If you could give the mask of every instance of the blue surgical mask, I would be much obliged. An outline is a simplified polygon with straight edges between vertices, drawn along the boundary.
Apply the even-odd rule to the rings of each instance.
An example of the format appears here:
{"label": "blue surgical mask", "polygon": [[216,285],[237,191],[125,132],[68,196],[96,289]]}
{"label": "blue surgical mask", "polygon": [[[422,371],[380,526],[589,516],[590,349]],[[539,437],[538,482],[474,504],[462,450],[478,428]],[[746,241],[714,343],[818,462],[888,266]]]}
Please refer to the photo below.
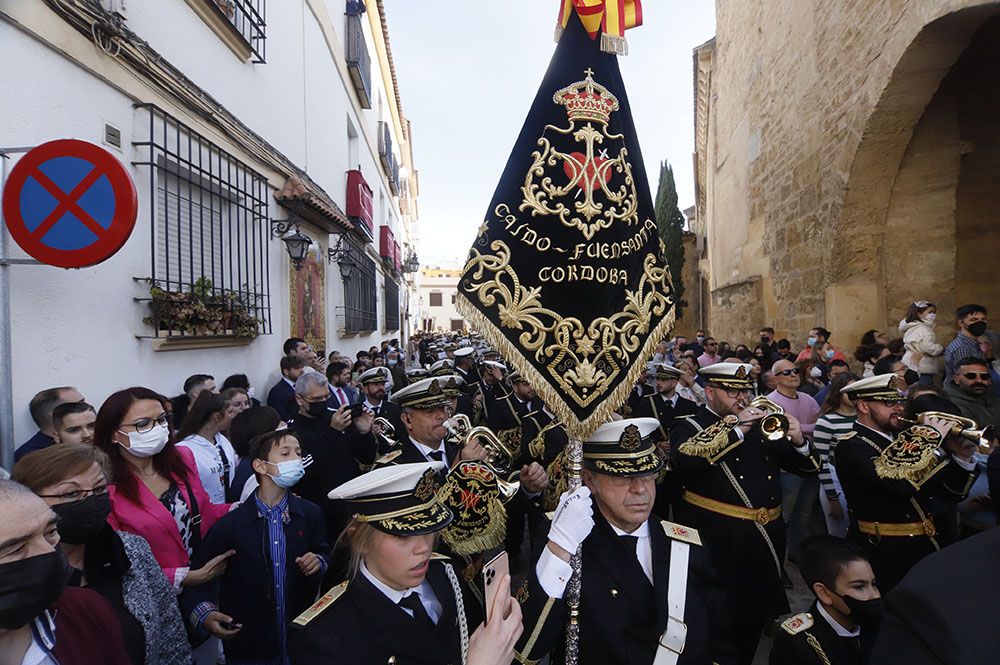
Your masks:
{"label": "blue surgical mask", "polygon": [[305,474],[305,468],[312,463],[312,455],[301,458],[277,463],[267,461],[267,464],[277,467],[278,471],[277,475],[268,474],[272,479],[276,485],[282,488],[290,488],[299,482]]}
{"label": "blue surgical mask", "polygon": [[832,350],[826,350],[824,353],[824,358],[827,360],[831,360],[834,356],[835,354],[834,350],[830,349]]}
{"label": "blue surgical mask", "polygon": [[386,364],[390,367],[393,367],[397,365],[398,361],[397,359],[388,359]]}
{"label": "blue surgical mask", "polygon": [[815,345],[817,342],[817,338],[813,336],[809,336],[807,340],[807,345],[811,347]]}

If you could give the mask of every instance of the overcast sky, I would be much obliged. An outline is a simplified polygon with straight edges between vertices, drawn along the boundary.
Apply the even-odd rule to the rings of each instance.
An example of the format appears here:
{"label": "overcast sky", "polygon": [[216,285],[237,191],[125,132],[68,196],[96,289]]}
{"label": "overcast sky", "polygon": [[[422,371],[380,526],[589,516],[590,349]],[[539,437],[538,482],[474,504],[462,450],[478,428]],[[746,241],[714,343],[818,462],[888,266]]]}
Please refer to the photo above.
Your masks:
{"label": "overcast sky", "polygon": [[[486,211],[503,168],[554,50],[553,34],[559,3],[554,0],[508,0],[499,3],[476,0],[444,3],[409,0],[384,0],[404,114],[413,125],[414,160],[420,178],[420,240],[417,253],[423,265],[461,266]],[[713,0],[647,0],[643,3],[644,25],[626,32],[631,54],[619,59],[651,187],[656,187],[659,161],[666,158],[674,168],[681,210],[693,204],[693,48],[715,35],[715,17]]]}

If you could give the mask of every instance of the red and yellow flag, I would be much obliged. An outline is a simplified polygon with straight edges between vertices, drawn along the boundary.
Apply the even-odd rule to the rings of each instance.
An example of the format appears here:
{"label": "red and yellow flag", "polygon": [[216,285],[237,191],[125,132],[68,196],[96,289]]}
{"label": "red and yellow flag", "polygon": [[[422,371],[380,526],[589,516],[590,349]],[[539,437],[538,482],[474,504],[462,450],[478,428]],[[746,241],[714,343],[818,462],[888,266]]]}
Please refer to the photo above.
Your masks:
{"label": "red and yellow flag", "polygon": [[557,34],[566,27],[574,9],[579,16],[585,29],[593,40],[601,32],[601,51],[623,55],[627,53],[627,43],[624,36],[625,30],[642,25],[642,13],[641,0],[561,0],[561,4]]}

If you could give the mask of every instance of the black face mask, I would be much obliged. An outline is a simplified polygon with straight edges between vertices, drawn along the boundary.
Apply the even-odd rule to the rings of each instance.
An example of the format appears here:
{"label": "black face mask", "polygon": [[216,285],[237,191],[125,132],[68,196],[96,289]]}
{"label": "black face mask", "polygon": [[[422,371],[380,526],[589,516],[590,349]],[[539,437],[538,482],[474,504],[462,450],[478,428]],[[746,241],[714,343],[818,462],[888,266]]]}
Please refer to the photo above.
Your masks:
{"label": "black face mask", "polygon": [[0,628],[7,630],[14,630],[24,626],[55,602],[62,592],[69,578],[70,567],[63,553],[58,548],[53,552],[0,565]]}
{"label": "black face mask", "polygon": [[916,383],[920,380],[920,375],[915,371],[911,369],[907,369],[904,373],[904,380],[907,385],[910,386]]}
{"label": "black face mask", "polygon": [[871,626],[877,626],[882,622],[883,604],[883,598],[879,598],[863,601],[848,595],[841,596],[850,611],[849,614],[850,618],[862,627]]}
{"label": "black face mask", "polygon": [[79,501],[54,505],[52,509],[59,518],[58,527],[61,541],[70,544],[81,544],[85,543],[105,526],[111,507],[108,493],[103,493],[90,496]]}
{"label": "black face mask", "polygon": [[987,321],[977,321],[967,326],[968,331],[974,336],[978,337],[982,335],[986,332],[988,325]]}
{"label": "black face mask", "polygon": [[309,415],[314,418],[322,418],[328,414],[327,403],[324,401],[320,402],[309,402],[307,409]]}

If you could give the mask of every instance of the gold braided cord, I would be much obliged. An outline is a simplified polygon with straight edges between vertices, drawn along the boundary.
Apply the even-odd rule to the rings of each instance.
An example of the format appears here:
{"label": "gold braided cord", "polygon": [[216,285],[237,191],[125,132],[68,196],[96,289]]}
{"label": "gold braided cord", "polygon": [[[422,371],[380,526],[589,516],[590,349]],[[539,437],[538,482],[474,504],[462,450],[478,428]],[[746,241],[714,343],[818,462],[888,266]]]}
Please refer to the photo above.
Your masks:
{"label": "gold braided cord", "polygon": [[355,514],[354,518],[362,522],[371,522],[392,519],[402,517],[438,506],[446,510],[448,510],[436,497],[425,503],[415,506],[413,506],[390,512],[372,515]]}
{"label": "gold braided cord", "polygon": [[690,456],[704,458],[714,462],[716,457],[732,445],[729,440],[729,436],[736,426],[728,423],[723,419],[702,429],[678,447],[678,452]]}
{"label": "gold braided cord", "polygon": [[823,665],[831,665],[831,662],[825,653],[819,641],[810,633],[806,631],[805,635],[807,643],[813,648]]}

